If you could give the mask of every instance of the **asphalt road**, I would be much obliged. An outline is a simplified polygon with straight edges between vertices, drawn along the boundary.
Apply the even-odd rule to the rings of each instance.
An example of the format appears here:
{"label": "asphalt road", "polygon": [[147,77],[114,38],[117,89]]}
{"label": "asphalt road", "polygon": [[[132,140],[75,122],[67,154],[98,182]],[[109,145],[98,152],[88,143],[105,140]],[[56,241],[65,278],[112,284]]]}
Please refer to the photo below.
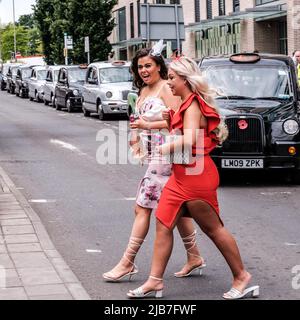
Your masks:
{"label": "asphalt road", "polygon": [[[101,122],[96,117],[86,118],[80,113],[69,114],[64,111],[57,111],[49,107],[0,92],[0,163],[31,204],[40,217],[57,249],[75,273],[93,299],[119,300],[126,298],[126,292],[140,285],[149,273],[154,235],[154,216],[147,240],[136,260],[140,271],[133,281],[116,284],[102,282],[101,274],[111,268],[118,260],[126,247],[133,219],[134,199],[138,183],[146,168],[130,164],[116,165],[102,165],[97,162],[96,156],[101,150],[104,142],[99,141],[99,136],[114,132],[116,137],[122,136],[121,145],[126,146],[126,120],[121,120],[122,129],[119,133],[119,120],[113,120]],[[226,226],[236,237],[246,266],[253,276],[252,284],[259,284],[261,288],[261,299],[300,299],[300,281],[292,271],[293,266],[300,265],[300,187],[289,184],[276,175],[253,174],[243,175],[237,173],[227,175],[219,189],[219,199],[222,218]],[[165,299],[188,300],[221,299],[222,293],[231,287],[231,274],[223,258],[211,242],[198,228],[198,243],[207,262],[207,266],[202,277],[195,276],[184,279],[177,279],[171,275],[180,269],[185,260],[185,252],[176,230],[174,250],[165,275]]]}

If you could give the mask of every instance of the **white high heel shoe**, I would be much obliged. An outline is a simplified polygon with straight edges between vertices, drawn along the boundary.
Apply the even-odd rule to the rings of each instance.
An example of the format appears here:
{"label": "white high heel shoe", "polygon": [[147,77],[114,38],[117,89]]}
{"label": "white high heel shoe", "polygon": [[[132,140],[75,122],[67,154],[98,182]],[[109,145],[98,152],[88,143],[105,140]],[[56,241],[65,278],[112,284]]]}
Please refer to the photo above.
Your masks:
{"label": "white high heel shoe", "polygon": [[[198,255],[196,255],[190,252],[191,248],[192,250],[196,245],[196,236],[197,232],[195,229],[194,232],[190,235],[186,237],[182,238],[183,243],[186,249],[188,255],[194,256],[198,258],[202,261],[202,264],[198,266],[195,266],[187,272],[186,273],[182,273],[178,272],[174,273],[174,276],[178,278],[187,277],[191,275],[192,273],[196,273],[197,275],[201,276],[203,272],[203,270],[206,266],[204,259],[204,258]],[[190,246],[188,249],[187,246]]]}
{"label": "white high heel shoe", "polygon": [[130,281],[132,277],[138,273],[138,269],[136,265],[130,259],[130,257],[135,257],[137,253],[137,251],[133,249],[136,247],[140,248],[139,247],[146,241],[143,239],[135,237],[131,237],[129,240],[128,246],[123,256],[124,258],[132,264],[132,269],[124,274],[123,274],[116,276],[113,271],[109,271],[109,272],[103,274],[102,277],[106,280],[104,281],[113,282],[118,282],[128,277],[129,282]]}
{"label": "white high heel shoe", "polygon": [[246,298],[247,296],[250,297],[255,298],[259,296],[259,286],[254,286],[247,288],[242,292],[234,288],[231,288],[228,292],[223,294],[223,298],[228,300],[232,300]]}
{"label": "white high heel shoe", "polygon": [[[144,292],[142,287],[140,287],[134,290],[130,290],[127,294],[128,297],[132,299],[142,299],[148,297],[162,298],[163,296],[163,289],[157,290],[153,290],[146,292]],[[148,277],[158,281],[163,281],[163,279],[152,276],[150,276]]]}

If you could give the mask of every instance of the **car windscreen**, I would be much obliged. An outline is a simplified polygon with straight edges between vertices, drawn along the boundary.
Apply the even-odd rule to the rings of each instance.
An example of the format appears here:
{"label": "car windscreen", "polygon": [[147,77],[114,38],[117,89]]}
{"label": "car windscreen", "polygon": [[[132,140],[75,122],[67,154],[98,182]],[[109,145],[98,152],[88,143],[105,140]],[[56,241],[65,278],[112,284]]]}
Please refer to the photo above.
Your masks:
{"label": "car windscreen", "polygon": [[32,69],[28,68],[29,69],[24,69],[20,72],[22,72],[22,79],[26,79],[31,77]]}
{"label": "car windscreen", "polygon": [[47,72],[47,70],[38,70],[37,73],[37,80],[46,80]]}
{"label": "car windscreen", "polygon": [[69,69],[68,72],[69,82],[83,82],[85,79],[86,73],[86,69],[76,68],[71,68],[73,69]]}
{"label": "car windscreen", "polygon": [[111,68],[106,68],[100,69],[99,74],[100,78],[100,82],[104,84],[109,83],[128,82],[132,82],[132,76],[129,70],[129,67],[113,67]]}
{"label": "car windscreen", "polygon": [[201,69],[209,84],[218,91],[218,93],[225,97],[247,97],[255,99],[260,98],[266,98],[289,99],[292,95],[291,85],[289,76],[288,67],[272,65],[265,66],[259,65],[239,65],[230,65],[212,66],[204,67]]}
{"label": "car windscreen", "polygon": [[18,67],[17,69],[16,67],[11,69],[12,73],[12,76],[16,76],[17,74]]}
{"label": "car windscreen", "polygon": [[58,80],[59,70],[56,70],[53,72],[54,76],[54,81],[57,82]]}
{"label": "car windscreen", "polygon": [[6,75],[8,71],[9,67],[8,65],[3,65],[2,72],[3,75]]}

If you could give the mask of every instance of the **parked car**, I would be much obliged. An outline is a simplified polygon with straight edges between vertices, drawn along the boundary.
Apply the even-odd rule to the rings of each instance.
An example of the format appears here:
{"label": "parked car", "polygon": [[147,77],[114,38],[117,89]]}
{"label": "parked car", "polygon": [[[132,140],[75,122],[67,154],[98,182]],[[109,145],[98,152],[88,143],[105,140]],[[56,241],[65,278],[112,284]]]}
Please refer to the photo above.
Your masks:
{"label": "parked car", "polygon": [[6,90],[7,84],[7,75],[9,68],[9,66],[12,64],[4,64],[1,66],[0,79],[0,87],[1,91],[2,91]]}
{"label": "parked car", "polygon": [[13,94],[15,93],[15,86],[16,80],[17,70],[20,65],[21,64],[13,64],[9,66],[7,74],[7,80],[6,84],[7,92]]}
{"label": "parked car", "polygon": [[44,95],[43,96],[44,104],[47,105],[50,103],[53,105],[54,103],[55,87],[58,79],[59,71],[62,66],[49,66],[48,69],[46,79],[46,81],[43,88]]}
{"label": "parked car", "polygon": [[55,88],[54,106],[58,111],[62,108],[66,108],[70,113],[75,109],[82,109],[82,94],[84,82],[86,75],[86,71],[87,67],[84,65],[72,65],[70,66],[65,66],[61,67],[59,73],[57,82]]}
{"label": "parked car", "polygon": [[28,94],[30,101],[36,100],[37,102],[41,102],[43,99],[43,88],[45,83],[47,72],[47,67],[41,66],[37,66],[32,68],[32,71],[31,76],[28,82],[28,87],[29,89]]}
{"label": "parked car", "polygon": [[33,66],[29,65],[22,65],[17,68],[17,72],[15,84],[15,91],[16,95],[21,97],[22,98],[28,97],[28,90],[29,90],[28,86],[28,82],[31,76]]}
{"label": "parked car", "polygon": [[221,170],[236,169],[267,170],[271,169],[278,170],[288,170],[295,181],[300,182],[300,129],[299,104],[300,96],[295,69],[292,59],[283,55],[261,54],[252,54],[237,54],[226,57],[210,58],[203,59],[199,65],[208,82],[222,94],[216,101],[225,119],[229,132],[229,137],[220,148],[216,148],[212,155],[213,160]]}
{"label": "parked car", "polygon": [[117,61],[113,62],[109,62],[93,63],[88,66],[88,69],[83,94],[83,112],[85,116],[89,116],[91,112],[99,114],[99,119],[102,120],[109,114],[117,114],[126,115],[128,111],[128,94],[132,89],[132,76],[130,72],[130,63],[123,61]]}

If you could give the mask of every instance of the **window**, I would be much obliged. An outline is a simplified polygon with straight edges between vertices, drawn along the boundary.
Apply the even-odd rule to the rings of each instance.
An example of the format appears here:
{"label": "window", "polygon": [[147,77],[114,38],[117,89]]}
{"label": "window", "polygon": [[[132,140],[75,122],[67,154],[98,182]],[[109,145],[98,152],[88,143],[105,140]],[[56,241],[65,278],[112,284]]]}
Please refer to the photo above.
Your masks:
{"label": "window", "polygon": [[118,13],[119,29],[119,41],[123,41],[127,39],[126,24],[126,8],[124,7],[125,8],[121,8]]}
{"label": "window", "polygon": [[255,1],[256,5],[256,6],[261,5],[263,4],[273,2],[278,0],[257,0]]}
{"label": "window", "polygon": [[170,0],[170,4],[180,4],[180,0]]}
{"label": "window", "polygon": [[195,22],[200,22],[200,1],[198,0],[194,0],[195,8]]}
{"label": "window", "polygon": [[240,11],[240,1],[238,0],[233,0],[233,12],[237,12]]}
{"label": "window", "polygon": [[165,0],[156,0],[156,4],[165,4]]}
{"label": "window", "polygon": [[212,0],[208,0],[206,1],[207,15],[207,19],[212,19]]}
{"label": "window", "polygon": [[133,3],[131,3],[130,6],[130,28],[131,38],[134,38],[134,10]]}
{"label": "window", "polygon": [[140,0],[138,0],[137,3],[137,8],[138,22],[138,38],[141,34],[140,23]]}
{"label": "window", "polygon": [[219,0],[219,16],[222,16],[226,14],[225,7],[225,0]]}

